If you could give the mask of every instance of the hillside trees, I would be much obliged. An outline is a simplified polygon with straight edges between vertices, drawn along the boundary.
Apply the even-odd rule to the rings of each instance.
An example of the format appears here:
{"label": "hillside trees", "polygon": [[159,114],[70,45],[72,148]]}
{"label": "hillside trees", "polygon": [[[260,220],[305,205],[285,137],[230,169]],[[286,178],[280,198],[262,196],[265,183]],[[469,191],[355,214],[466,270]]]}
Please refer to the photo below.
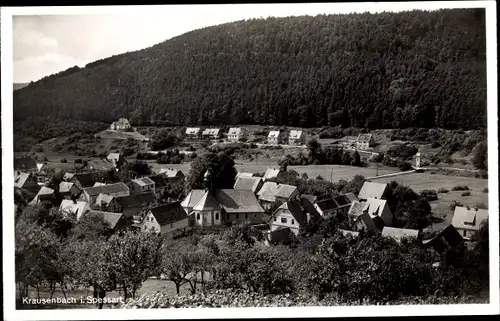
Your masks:
{"label": "hillside trees", "polygon": [[234,185],[235,179],[237,172],[234,166],[235,164],[233,159],[223,152],[216,153],[209,153],[195,159],[191,164],[190,170],[186,180],[186,190],[188,191],[192,189],[202,189],[205,187],[204,180],[204,176],[208,169],[210,175],[210,179],[211,188],[218,189],[223,189],[232,188]]}
{"label": "hillside trees", "polygon": [[120,117],[128,117],[137,121],[157,120],[186,125],[256,124],[312,127],[329,126],[378,128],[417,127],[430,127],[474,129],[486,127],[485,9],[447,9],[429,12],[417,11],[395,13],[328,15],[257,19],[222,24],[189,32],[144,50],[118,55],[88,64],[85,68],[72,68],[14,91],[14,114],[15,128],[31,128],[24,124],[39,116],[38,129],[51,119],[95,121],[109,123]]}

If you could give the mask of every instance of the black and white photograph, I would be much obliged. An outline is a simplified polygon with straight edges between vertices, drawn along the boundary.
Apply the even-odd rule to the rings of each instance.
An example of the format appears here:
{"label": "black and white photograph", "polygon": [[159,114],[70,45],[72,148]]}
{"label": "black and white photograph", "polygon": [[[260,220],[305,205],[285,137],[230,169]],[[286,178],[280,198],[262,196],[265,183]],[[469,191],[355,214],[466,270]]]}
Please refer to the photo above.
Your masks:
{"label": "black and white photograph", "polygon": [[264,318],[499,314],[499,248],[496,3],[492,1],[282,3],[52,7],[1,7],[3,293],[5,320]]}

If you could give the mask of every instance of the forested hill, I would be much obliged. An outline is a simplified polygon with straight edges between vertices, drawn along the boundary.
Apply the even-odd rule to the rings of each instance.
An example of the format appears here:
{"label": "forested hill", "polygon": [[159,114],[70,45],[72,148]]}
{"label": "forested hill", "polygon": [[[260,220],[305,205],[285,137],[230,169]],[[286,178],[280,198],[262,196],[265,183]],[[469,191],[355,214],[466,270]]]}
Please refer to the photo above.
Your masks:
{"label": "forested hill", "polygon": [[236,22],[195,30],[144,50],[123,54],[91,63],[84,68],[76,67],[41,80],[14,92],[14,114],[16,122],[39,116],[54,118],[110,122],[120,117],[129,117],[131,121],[166,120],[174,123],[204,125],[250,123],[309,127],[335,125],[377,128],[404,127],[408,126],[474,129],[486,126],[486,34],[484,9],[454,9],[430,12],[418,11],[400,13],[329,15],[260,19]]}

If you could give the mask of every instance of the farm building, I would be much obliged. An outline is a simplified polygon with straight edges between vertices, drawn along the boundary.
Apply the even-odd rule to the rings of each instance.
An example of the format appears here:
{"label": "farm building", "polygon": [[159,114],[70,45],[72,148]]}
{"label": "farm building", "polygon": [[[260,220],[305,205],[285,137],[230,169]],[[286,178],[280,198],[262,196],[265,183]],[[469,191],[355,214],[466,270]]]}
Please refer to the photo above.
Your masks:
{"label": "farm building", "polygon": [[385,226],[382,230],[381,236],[385,237],[393,238],[396,242],[400,243],[403,239],[408,239],[415,240],[419,239],[420,235],[419,230],[409,229],[396,228]]}
{"label": "farm building", "polygon": [[182,230],[188,227],[188,217],[179,202],[173,202],[171,203],[151,208],[147,213],[140,224],[141,231],[146,232],[154,231],[161,234],[169,234],[175,231]]}
{"label": "farm building", "polygon": [[278,145],[283,143],[284,137],[284,133],[278,130],[273,130],[269,132],[267,139],[267,143],[271,145]]}
{"label": "farm building", "polygon": [[111,130],[116,130],[123,131],[130,130],[132,127],[128,119],[124,118],[120,118],[119,120],[112,123],[110,127]]}
{"label": "farm building", "polygon": [[237,178],[234,185],[233,189],[238,189],[251,190],[254,194],[258,192],[263,185],[263,181],[261,177],[246,177],[242,176]]}
{"label": "farm building", "polygon": [[148,177],[143,177],[141,178],[132,180],[131,183],[131,193],[134,194],[142,194],[151,193],[155,194],[155,182]]}
{"label": "farm building", "polygon": [[305,143],[305,135],[304,131],[300,130],[291,130],[289,134],[288,140],[288,144],[291,145],[304,145]]}
{"label": "farm building", "polygon": [[215,140],[220,138],[221,137],[220,130],[219,128],[206,128],[202,133],[202,138],[205,139],[210,139]]}
{"label": "farm building", "polygon": [[88,203],[83,201],[69,200],[66,199],[61,202],[59,209],[62,212],[66,214],[70,214],[75,215],[76,220],[79,220],[83,214],[84,214],[91,209]]}
{"label": "farm building", "polygon": [[365,181],[358,195],[359,200],[365,200],[369,198],[382,199],[385,197],[386,190],[387,188],[387,184],[385,183],[378,183]]}
{"label": "farm building", "polygon": [[187,127],[185,133],[186,139],[191,140],[196,140],[200,139],[200,134],[201,132],[200,128],[195,128]]}
{"label": "farm building", "polygon": [[482,224],[487,221],[488,217],[488,210],[482,209],[473,208],[457,206],[455,209],[454,214],[452,220],[452,224],[454,227],[465,240],[470,240],[477,235],[480,229]]}
{"label": "farm building", "polygon": [[227,138],[228,140],[233,142],[237,142],[245,138],[246,138],[246,132],[244,128],[230,128],[228,133]]}

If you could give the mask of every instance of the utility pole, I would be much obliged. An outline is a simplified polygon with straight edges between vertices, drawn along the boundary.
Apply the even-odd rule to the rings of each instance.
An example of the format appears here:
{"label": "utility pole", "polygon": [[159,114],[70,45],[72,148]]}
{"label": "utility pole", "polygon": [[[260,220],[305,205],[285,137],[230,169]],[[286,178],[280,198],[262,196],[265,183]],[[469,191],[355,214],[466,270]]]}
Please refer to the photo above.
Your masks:
{"label": "utility pole", "polygon": [[378,174],[379,164],[377,161],[376,166],[376,177],[378,177]]}

